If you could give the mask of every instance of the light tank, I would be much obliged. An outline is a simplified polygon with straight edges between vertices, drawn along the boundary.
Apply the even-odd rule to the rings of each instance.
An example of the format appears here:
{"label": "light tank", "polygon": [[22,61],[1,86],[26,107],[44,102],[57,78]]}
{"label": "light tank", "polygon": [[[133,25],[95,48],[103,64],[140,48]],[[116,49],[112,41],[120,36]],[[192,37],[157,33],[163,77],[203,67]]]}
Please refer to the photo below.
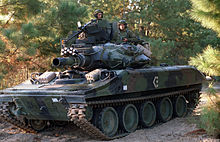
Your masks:
{"label": "light tank", "polygon": [[[0,91],[0,118],[28,132],[36,132],[41,131],[51,123],[62,125],[69,122],[73,122],[77,126],[92,137],[97,139],[108,140],[118,138],[126,135],[136,130],[150,127],[157,123],[166,122],[175,117],[183,117],[197,105],[204,76],[194,67],[185,65],[179,66],[169,66],[165,64],[161,64],[161,66],[150,66],[150,58],[145,55],[143,47],[126,43],[118,45],[110,42],[100,40],[99,31],[93,32],[89,31],[95,29],[91,23],[87,23],[79,32],[74,33],[69,38],[62,40],[61,57],[53,59],[53,66],[68,70],[60,72],[33,73],[30,79],[14,87],[5,89]],[[76,37],[83,32],[87,35],[87,39],[79,40]],[[114,35],[114,24],[112,24],[112,35]]]}

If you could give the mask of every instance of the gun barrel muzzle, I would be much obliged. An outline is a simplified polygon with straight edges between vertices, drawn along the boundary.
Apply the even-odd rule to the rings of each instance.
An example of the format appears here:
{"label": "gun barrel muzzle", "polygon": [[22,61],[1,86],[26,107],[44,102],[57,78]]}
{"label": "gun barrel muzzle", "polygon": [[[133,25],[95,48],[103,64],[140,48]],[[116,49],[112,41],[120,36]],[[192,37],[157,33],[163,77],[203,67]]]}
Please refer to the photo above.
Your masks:
{"label": "gun barrel muzzle", "polygon": [[85,61],[85,57],[82,55],[78,55],[76,56],[66,57],[62,57],[53,59],[52,63],[53,65],[53,66],[57,67],[64,66],[71,66],[69,67],[77,66],[79,67],[84,66]]}

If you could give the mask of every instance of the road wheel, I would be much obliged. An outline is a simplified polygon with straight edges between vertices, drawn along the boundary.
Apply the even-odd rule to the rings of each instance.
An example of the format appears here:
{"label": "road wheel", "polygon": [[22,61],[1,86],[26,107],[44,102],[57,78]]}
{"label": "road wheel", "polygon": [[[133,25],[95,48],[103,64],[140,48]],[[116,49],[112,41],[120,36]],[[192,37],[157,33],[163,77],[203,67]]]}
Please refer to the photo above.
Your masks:
{"label": "road wheel", "polygon": [[93,108],[91,106],[87,106],[86,109],[85,113],[86,117],[86,118],[89,122],[92,118],[93,116]]}
{"label": "road wheel", "polygon": [[174,101],[174,115],[178,117],[182,117],[186,115],[187,111],[187,105],[186,100],[184,96],[181,95],[177,97]]}
{"label": "road wheel", "polygon": [[141,124],[145,127],[151,127],[154,123],[156,119],[156,110],[155,105],[150,101],[148,101],[144,103],[141,105],[140,112],[139,110]]}
{"label": "road wheel", "polygon": [[30,120],[30,124],[33,129],[37,131],[41,131],[45,128],[47,124],[45,120]]}
{"label": "road wheel", "polygon": [[124,107],[123,107],[122,111],[122,115],[121,119],[122,117],[121,121],[123,122],[121,122],[123,127],[127,132],[131,132],[135,131],[138,125],[139,115],[138,117],[138,112],[136,108],[133,104],[129,104],[127,105]]}
{"label": "road wheel", "polygon": [[166,97],[164,98],[163,98],[158,102],[157,107],[158,117],[162,122],[166,122],[170,120],[172,117],[173,112],[173,108],[171,100],[167,97]]}
{"label": "road wheel", "polygon": [[105,134],[110,137],[115,135],[118,129],[119,119],[118,120],[118,115],[116,111],[113,107],[108,107],[104,108],[99,114],[99,117],[98,122],[100,130]]}

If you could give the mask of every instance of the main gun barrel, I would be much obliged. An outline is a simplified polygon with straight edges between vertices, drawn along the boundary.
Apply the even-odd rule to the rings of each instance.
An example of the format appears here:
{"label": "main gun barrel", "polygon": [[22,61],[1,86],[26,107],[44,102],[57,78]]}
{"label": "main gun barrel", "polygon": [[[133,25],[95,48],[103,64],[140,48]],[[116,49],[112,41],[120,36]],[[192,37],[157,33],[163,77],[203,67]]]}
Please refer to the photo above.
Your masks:
{"label": "main gun barrel", "polygon": [[87,61],[85,56],[80,54],[78,54],[73,56],[67,57],[62,57],[53,59],[53,63],[52,61],[53,66],[58,67],[66,66],[75,67],[81,67],[85,66],[86,62]]}

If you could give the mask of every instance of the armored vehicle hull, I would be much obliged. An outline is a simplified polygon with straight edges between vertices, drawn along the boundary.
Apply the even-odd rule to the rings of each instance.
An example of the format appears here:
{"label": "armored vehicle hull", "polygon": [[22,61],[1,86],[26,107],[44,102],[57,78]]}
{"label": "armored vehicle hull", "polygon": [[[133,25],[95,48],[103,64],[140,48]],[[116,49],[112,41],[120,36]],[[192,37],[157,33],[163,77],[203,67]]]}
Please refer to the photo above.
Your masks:
{"label": "armored vehicle hull", "polygon": [[117,138],[128,134],[138,129],[154,126],[155,123],[168,121],[174,117],[181,117],[185,116],[187,112],[191,110],[197,105],[204,76],[197,70],[193,67],[189,66],[166,66],[164,67],[150,67],[139,69],[128,68],[123,70],[116,70],[98,69],[88,72],[84,75],[74,70],[61,73],[51,72],[47,73],[46,78],[40,79],[44,74],[39,76],[37,82],[28,80],[23,83],[12,88],[5,89],[0,92],[0,117],[6,121],[28,132],[35,132],[43,130],[49,124],[48,122],[60,125],[66,122],[72,122],[88,134],[94,138],[107,140]]}

